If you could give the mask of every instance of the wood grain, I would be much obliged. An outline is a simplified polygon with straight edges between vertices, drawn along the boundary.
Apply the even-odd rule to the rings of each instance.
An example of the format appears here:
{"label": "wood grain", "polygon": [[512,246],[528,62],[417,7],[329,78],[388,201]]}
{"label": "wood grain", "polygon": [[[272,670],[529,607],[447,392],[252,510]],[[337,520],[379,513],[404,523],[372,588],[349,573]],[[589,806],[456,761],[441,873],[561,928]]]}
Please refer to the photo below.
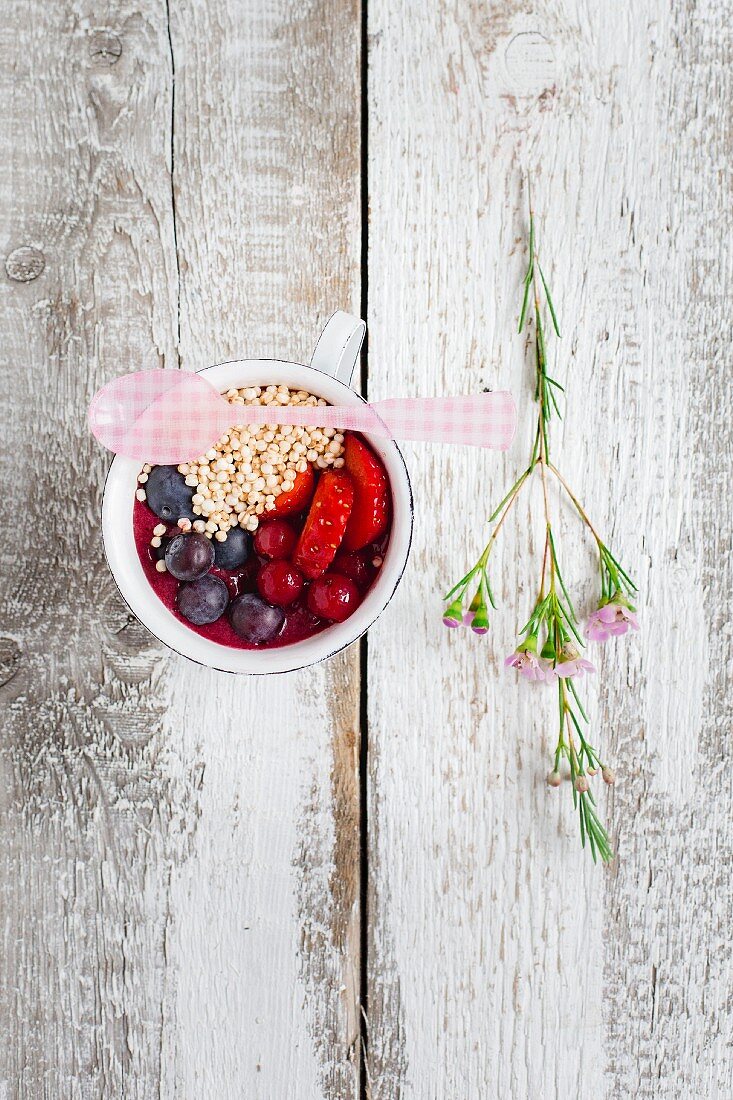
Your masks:
{"label": "wood grain", "polygon": [[8,416],[2,454],[8,516],[25,516],[16,539],[4,538],[0,660],[4,716],[2,765],[3,867],[0,899],[4,944],[0,983],[0,1092],[5,1098],[90,1097],[355,1096],[358,1085],[358,796],[354,747],[358,736],[358,660],[355,652],[312,672],[256,684],[201,670],[162,650],[124,609],[103,563],[97,520],[106,460],[86,435],[85,408],[97,385],[119,371],[147,366],[194,367],[235,356],[307,357],[329,312],[358,303],[359,185],[358,10],[338,4],[169,4],[154,0],[108,4],[101,25],[87,0],[50,0],[27,18],[27,5],[8,0],[2,36],[2,244],[4,248],[2,386]]}
{"label": "wood grain", "polygon": [[[730,1049],[730,761],[730,515],[726,486],[731,464],[729,199],[731,45],[721,3],[623,8],[582,3],[515,5],[373,3],[369,7],[370,395],[436,393],[508,385],[520,395],[524,429],[506,458],[406,447],[417,500],[413,561],[392,609],[370,632],[369,661],[369,1065],[372,1099],[397,1097],[728,1096],[733,1083]],[[514,335],[525,255],[526,209],[520,176],[531,168],[543,250],[565,335],[553,353],[571,399],[563,427],[554,431],[556,454],[601,526],[640,580],[644,634],[615,643],[599,656],[600,676],[588,689],[596,740],[614,760],[620,777],[614,798],[600,797],[619,856],[606,873],[581,856],[568,793],[549,791],[543,782],[555,733],[552,701],[507,677],[500,665],[530,607],[541,529],[537,497],[521,503],[506,529],[492,575],[502,604],[485,641],[441,628],[439,595],[484,545],[479,523],[525,457],[533,411],[525,342]],[[573,517],[556,498],[564,571],[583,611],[593,606],[593,560]]]}
{"label": "wood grain", "polygon": [[[7,487],[6,520],[14,516],[3,535],[2,629],[4,652],[12,655],[2,689],[2,878],[0,889],[4,949],[0,985],[0,1092],[9,1097],[120,1095],[150,1097],[158,1085],[168,867],[186,853],[198,814],[192,763],[182,760],[164,724],[171,691],[167,656],[127,613],[103,564],[99,532],[99,502],[106,461],[85,431],[85,406],[99,383],[128,364],[160,365],[174,354],[175,287],[165,148],[153,135],[165,134],[169,104],[165,24],[157,4],[144,16],[138,4],[118,4],[116,28],[123,50],[113,63],[97,51],[94,4],[57,2],[38,6],[31,21],[22,2],[5,5],[2,50],[2,242],[5,266],[2,294],[3,479]],[[18,250],[32,250],[36,258],[18,266]]]}

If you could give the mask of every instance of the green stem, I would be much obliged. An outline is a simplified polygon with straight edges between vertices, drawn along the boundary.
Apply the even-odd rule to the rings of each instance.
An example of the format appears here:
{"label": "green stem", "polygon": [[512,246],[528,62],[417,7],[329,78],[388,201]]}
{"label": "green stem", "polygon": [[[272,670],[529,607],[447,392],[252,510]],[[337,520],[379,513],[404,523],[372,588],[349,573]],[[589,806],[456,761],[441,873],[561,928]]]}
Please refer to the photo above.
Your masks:
{"label": "green stem", "polygon": [[550,462],[548,462],[548,467],[555,476],[565,490],[568,496],[575,507],[584,523],[587,525],[600,549],[604,545],[600,537],[577,498],[571,490],[563,476],[557,468]]}
{"label": "green stem", "polygon": [[532,471],[532,465],[530,465],[520,476],[488,519],[489,524],[493,522],[502,510],[507,502],[514,493],[519,490],[526,479]]}

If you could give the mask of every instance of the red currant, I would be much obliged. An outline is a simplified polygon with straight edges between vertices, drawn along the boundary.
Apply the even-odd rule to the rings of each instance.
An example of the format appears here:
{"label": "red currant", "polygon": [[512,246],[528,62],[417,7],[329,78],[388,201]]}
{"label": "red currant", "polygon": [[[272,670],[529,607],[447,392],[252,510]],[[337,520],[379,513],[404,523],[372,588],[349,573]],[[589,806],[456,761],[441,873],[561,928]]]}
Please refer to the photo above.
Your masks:
{"label": "red currant", "polygon": [[368,587],[374,574],[374,569],[364,552],[342,552],[338,553],[333,562],[333,572],[353,580],[362,591]]}
{"label": "red currant", "polygon": [[267,563],[261,570],[257,579],[257,585],[260,595],[270,603],[276,606],[283,607],[290,605],[297,599],[302,590],[304,581],[301,573],[287,561],[278,560]]}
{"label": "red currant", "polygon": [[259,525],[254,538],[254,544],[256,552],[264,557],[276,560],[288,558],[295,545],[297,536],[288,522],[282,519],[275,519]]}
{"label": "red currant", "polygon": [[312,582],[308,591],[307,604],[310,611],[319,617],[334,622],[342,622],[351,615],[360,602],[359,590],[353,580],[343,575],[332,573],[323,575]]}

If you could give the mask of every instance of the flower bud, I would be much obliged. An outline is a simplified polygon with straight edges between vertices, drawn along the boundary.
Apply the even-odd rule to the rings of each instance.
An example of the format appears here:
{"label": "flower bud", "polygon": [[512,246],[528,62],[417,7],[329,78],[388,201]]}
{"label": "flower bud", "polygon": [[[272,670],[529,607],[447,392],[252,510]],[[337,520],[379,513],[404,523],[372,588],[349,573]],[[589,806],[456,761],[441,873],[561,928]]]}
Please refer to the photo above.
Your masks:
{"label": "flower bud", "polygon": [[575,789],[578,793],[587,793],[589,789],[589,782],[587,777],[585,774],[581,774],[576,777],[574,785]]}
{"label": "flower bud", "polygon": [[597,773],[598,769],[594,767],[589,767],[587,770],[587,774],[590,776],[595,776]]}
{"label": "flower bud", "polygon": [[479,587],[473,597],[469,606],[469,612],[475,614],[483,607],[485,607],[481,592],[481,588]]}
{"label": "flower bud", "polygon": [[487,633],[489,628],[489,622],[486,608],[484,607],[479,608],[476,612],[471,623],[471,630],[478,635],[483,635]]}
{"label": "flower bud", "polygon": [[546,780],[548,786],[555,788],[561,785],[562,779],[560,774],[557,770],[553,770],[547,775]]}
{"label": "flower bud", "polygon": [[602,777],[604,782],[609,785],[613,785],[615,781],[615,774],[612,769],[605,765],[602,770]]}
{"label": "flower bud", "polygon": [[461,626],[463,621],[463,602],[461,596],[452,602],[446,609],[443,616],[443,621],[444,625],[450,628],[455,628]]}

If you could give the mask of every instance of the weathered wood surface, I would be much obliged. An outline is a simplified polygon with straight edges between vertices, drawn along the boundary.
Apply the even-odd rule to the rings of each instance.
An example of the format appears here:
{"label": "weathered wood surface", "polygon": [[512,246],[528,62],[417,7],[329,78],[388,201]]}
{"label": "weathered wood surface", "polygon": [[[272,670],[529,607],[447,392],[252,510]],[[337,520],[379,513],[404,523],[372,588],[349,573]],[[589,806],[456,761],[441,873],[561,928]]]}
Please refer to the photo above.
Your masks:
{"label": "weathered wood surface", "polygon": [[[239,355],[306,358],[333,303],[359,310],[359,12],[339,3],[173,3],[124,0],[105,6],[103,23],[91,0],[58,0],[30,5],[8,0],[3,10],[2,63],[2,318],[3,472],[8,520],[2,548],[2,962],[0,966],[0,1095],[7,1098],[170,1097],[355,1097],[358,1089],[359,1019],[358,653],[275,682],[239,680],[198,668],[162,650],[126,612],[103,563],[97,518],[106,460],[86,434],[85,407],[96,386],[116,373],[139,366],[194,367]],[[323,26],[337,36],[325,48]]]}
{"label": "weathered wood surface", "polygon": [[[727,4],[569,5],[369,3],[369,384],[372,397],[508,385],[524,395],[521,437],[506,458],[408,446],[417,506],[414,555],[396,599],[370,634],[366,683],[368,718],[368,1021],[360,1027],[359,678],[357,650],[313,671],[253,684],[202,670],[162,650],[127,614],[103,565],[97,515],[106,461],[85,435],[84,407],[97,384],[132,365],[193,368],[240,355],[306,358],[328,311],[360,308],[360,9],[354,1],[116,0],[101,14],[91,0],[5,1],[2,38],[0,147],[3,443],[0,454],[6,497],[0,601],[1,806],[0,1097],[314,1100],[601,1096],[731,1096],[730,556],[731,392],[731,42]],[[514,683],[499,666],[532,596],[527,547],[539,551],[539,500],[521,504],[505,532],[493,574],[502,603],[487,640],[450,635],[439,625],[440,591],[479,548],[478,520],[522,460],[532,413],[523,341],[514,335],[526,218],[520,175],[532,168],[544,250],[565,333],[556,365],[571,394],[566,425],[554,435],[562,464],[641,581],[644,634],[607,649],[590,692],[594,729],[620,775],[613,797],[602,799],[619,857],[606,873],[580,856],[567,796],[542,784],[555,729],[552,702]],[[567,570],[581,608],[590,606],[592,560],[570,513],[554,499]],[[359,1081],[359,1032],[368,1036],[368,1080]]]}
{"label": "weathered wood surface", "polygon": [[[369,1004],[371,1098],[723,1097],[732,1095],[731,1022],[730,514],[731,430],[731,73],[730,5],[718,2],[633,5],[500,3],[415,4],[374,0],[369,4],[370,394],[448,393],[487,385],[522,387],[525,428],[507,458],[407,448],[417,498],[416,535],[411,567],[392,609],[369,634],[370,861]],[[526,203],[519,177],[531,167],[545,259],[564,330],[556,371],[569,388],[569,415],[554,436],[563,467],[640,581],[644,634],[609,646],[590,694],[595,736],[618,768],[614,797],[600,796],[619,855],[605,874],[580,855],[568,791],[548,791],[543,782],[556,733],[554,701],[507,676],[500,663],[529,612],[535,578],[527,550],[541,551],[541,512],[520,503],[501,541],[493,576],[502,605],[485,640],[442,629],[438,597],[484,545],[477,524],[524,458],[530,427],[530,369],[515,330],[525,255]],[[592,606],[592,558],[572,515],[553,498],[561,524],[564,571],[583,609]]]}

